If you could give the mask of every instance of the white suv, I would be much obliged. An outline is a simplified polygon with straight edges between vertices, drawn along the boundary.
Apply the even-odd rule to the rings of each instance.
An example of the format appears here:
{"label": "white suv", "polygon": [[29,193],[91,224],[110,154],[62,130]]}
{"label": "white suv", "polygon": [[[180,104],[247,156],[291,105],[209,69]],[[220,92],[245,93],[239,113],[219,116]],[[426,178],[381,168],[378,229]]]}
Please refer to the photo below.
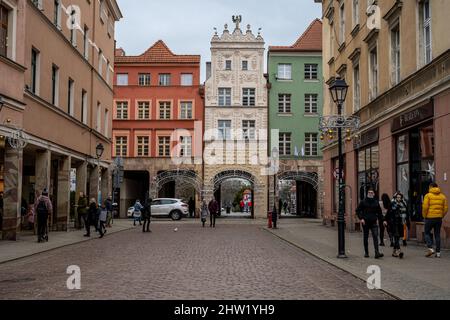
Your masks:
{"label": "white suv", "polygon": [[163,198],[159,198],[157,199],[153,199],[151,207],[151,213],[152,217],[168,217],[175,221],[176,220],[180,220],[184,217],[188,216],[189,212],[188,205],[184,203],[179,199]]}

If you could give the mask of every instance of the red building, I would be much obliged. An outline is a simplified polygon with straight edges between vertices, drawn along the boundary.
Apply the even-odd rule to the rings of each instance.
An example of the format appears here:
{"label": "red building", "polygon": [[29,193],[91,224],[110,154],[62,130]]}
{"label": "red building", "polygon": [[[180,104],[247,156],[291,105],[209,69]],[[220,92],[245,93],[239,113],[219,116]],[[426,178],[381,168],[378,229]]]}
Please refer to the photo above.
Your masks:
{"label": "red building", "polygon": [[120,188],[121,214],[125,214],[127,207],[133,204],[136,198],[143,199],[148,191],[151,197],[175,197],[187,200],[191,197],[198,200],[201,188],[202,172],[202,144],[204,109],[200,83],[200,55],[175,55],[161,39],[140,56],[127,56],[123,49],[116,49],[115,66],[113,135],[113,157],[123,157],[125,173],[124,180]]}

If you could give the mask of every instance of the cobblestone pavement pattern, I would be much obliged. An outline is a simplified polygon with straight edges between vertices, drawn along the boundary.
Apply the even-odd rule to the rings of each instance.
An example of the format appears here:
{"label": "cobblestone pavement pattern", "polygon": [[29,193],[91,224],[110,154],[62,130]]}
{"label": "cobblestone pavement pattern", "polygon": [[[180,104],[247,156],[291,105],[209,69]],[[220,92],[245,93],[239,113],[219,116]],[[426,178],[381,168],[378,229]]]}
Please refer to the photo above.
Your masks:
{"label": "cobblestone pavement pattern", "polygon": [[[320,299],[391,299],[388,295],[376,290],[369,290],[364,282],[310,255],[262,230],[261,226],[243,223],[219,225],[216,229],[202,228],[194,224],[158,223],[152,225],[152,233],[144,233],[138,228],[40,254],[0,265],[0,299],[175,299],[186,300],[223,299],[238,300],[242,299],[281,300]],[[78,265],[81,269],[81,290],[73,291],[66,289],[67,276],[66,270],[69,265]],[[178,226],[178,232],[173,231]]]}

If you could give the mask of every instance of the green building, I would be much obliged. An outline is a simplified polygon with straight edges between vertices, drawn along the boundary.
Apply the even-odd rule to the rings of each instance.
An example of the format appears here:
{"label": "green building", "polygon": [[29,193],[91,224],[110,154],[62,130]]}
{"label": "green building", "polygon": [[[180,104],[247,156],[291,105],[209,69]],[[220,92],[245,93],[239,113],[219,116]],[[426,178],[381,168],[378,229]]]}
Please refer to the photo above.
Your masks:
{"label": "green building", "polygon": [[269,193],[269,197],[272,209],[274,201],[280,207],[283,214],[320,218],[322,215],[323,171],[320,137],[318,130],[319,118],[322,114],[323,106],[322,41],[322,22],[317,18],[292,46],[270,46],[268,54],[268,75],[270,84],[269,103],[269,129],[279,129],[279,142],[277,146],[270,145],[270,150],[277,148],[280,159],[280,168],[278,176],[269,178],[271,186]]}

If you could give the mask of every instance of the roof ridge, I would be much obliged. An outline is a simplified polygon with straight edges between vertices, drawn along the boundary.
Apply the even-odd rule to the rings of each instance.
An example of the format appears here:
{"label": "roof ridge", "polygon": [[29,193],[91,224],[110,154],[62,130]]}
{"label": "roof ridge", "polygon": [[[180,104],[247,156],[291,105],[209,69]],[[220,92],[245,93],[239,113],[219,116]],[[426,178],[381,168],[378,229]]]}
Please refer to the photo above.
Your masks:
{"label": "roof ridge", "polygon": [[294,48],[298,46],[304,38],[311,30],[314,25],[318,22],[321,24],[322,24],[322,21],[318,18],[317,18],[313,21],[312,21],[308,27],[298,39],[292,46],[289,47]]}

